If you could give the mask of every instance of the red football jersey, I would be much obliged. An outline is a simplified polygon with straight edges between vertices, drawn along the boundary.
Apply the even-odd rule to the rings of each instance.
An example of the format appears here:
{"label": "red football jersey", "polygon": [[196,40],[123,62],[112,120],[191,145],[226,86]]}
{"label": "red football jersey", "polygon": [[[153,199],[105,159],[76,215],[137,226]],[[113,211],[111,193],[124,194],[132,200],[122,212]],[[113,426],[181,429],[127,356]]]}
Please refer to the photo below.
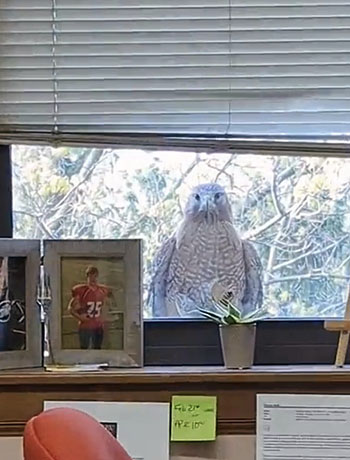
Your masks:
{"label": "red football jersey", "polygon": [[106,299],[110,294],[110,290],[108,287],[101,285],[92,286],[87,284],[82,284],[73,287],[72,292],[72,297],[78,300],[80,307],[77,311],[78,314],[86,314],[88,318],[86,321],[80,322],[79,327],[85,329],[97,329],[103,327],[104,323],[101,317],[102,308]]}

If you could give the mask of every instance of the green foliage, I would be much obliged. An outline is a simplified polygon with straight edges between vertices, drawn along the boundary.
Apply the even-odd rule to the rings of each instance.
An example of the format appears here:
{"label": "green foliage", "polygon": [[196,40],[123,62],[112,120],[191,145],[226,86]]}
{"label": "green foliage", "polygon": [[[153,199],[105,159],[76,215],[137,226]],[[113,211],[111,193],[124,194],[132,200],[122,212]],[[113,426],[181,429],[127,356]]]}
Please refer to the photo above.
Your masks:
{"label": "green foliage", "polygon": [[264,309],[258,309],[254,311],[247,314],[242,314],[230,301],[224,304],[221,302],[215,302],[215,312],[210,310],[200,309],[200,313],[206,318],[218,324],[227,326],[232,325],[239,325],[237,324],[245,325],[254,324],[268,317],[267,311]]}
{"label": "green foliage", "polygon": [[192,186],[199,183],[217,181],[226,188],[232,204],[235,225],[242,236],[253,241],[261,257],[264,270],[265,305],[271,316],[335,316],[343,313],[344,297],[350,274],[350,159],[303,157],[289,157],[217,154],[213,155],[189,153],[157,152],[80,148],[56,148],[32,146],[13,146],[14,203],[15,237],[20,238],[127,238],[140,237],[144,239],[144,286],[146,292],[153,258],[158,247],[175,229],[181,217],[184,202]]}

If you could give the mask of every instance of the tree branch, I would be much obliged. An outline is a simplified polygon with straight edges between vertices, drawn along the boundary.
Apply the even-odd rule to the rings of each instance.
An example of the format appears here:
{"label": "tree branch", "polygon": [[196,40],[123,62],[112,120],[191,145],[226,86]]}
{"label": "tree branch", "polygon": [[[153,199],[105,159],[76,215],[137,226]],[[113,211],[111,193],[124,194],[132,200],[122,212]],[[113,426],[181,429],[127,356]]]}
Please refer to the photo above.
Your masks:
{"label": "tree branch", "polygon": [[337,246],[350,237],[347,235],[343,236],[339,241],[333,242],[327,246],[320,249],[316,251],[313,249],[308,252],[298,256],[294,258],[273,267],[272,272],[274,272],[281,269],[282,268],[292,265],[298,261],[306,258],[311,255],[314,256],[319,255],[326,252],[331,249],[335,246]]}
{"label": "tree branch", "polygon": [[151,216],[158,207],[163,205],[163,203],[169,199],[177,189],[181,186],[185,179],[192,171],[202,160],[200,158],[196,158],[189,166],[186,170],[174,185],[170,191],[166,194],[162,200],[155,205],[151,207],[148,211],[144,213],[138,218],[137,222],[130,227],[126,229],[120,237],[125,238],[129,237],[143,222]]}
{"label": "tree branch", "polygon": [[288,276],[279,278],[273,279],[263,284],[266,286],[278,283],[281,283],[295,281],[299,281],[307,279],[320,279],[325,278],[329,279],[330,278],[343,280],[348,281],[350,280],[350,276],[333,275],[325,273],[311,272],[305,274]]}
{"label": "tree branch", "polygon": [[272,227],[282,219],[290,214],[297,213],[300,208],[304,205],[309,195],[305,195],[300,201],[293,206],[286,210],[282,215],[278,214],[272,218],[256,229],[246,232],[242,238],[249,240],[254,240],[258,236],[263,233],[267,230]]}

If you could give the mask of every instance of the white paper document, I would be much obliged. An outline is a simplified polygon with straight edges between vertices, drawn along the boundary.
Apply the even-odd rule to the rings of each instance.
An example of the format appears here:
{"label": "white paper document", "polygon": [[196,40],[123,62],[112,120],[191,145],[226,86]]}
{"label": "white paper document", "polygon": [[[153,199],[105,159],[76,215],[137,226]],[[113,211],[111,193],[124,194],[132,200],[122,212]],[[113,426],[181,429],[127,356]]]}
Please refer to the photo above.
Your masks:
{"label": "white paper document", "polygon": [[257,395],[257,460],[341,460],[350,459],[350,396],[310,395]]}
{"label": "white paper document", "polygon": [[135,403],[71,401],[46,401],[44,404],[44,410],[60,407],[67,407],[76,409],[84,412],[92,416],[101,423],[115,436],[132,458],[134,460],[169,460],[169,409],[170,405],[167,403]]}

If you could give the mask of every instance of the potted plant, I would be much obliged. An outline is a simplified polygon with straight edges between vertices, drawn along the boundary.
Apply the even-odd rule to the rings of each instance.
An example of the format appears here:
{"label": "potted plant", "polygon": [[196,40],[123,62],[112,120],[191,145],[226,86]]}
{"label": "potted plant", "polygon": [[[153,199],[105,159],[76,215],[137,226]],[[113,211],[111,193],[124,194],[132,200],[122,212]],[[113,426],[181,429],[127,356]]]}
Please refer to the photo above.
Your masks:
{"label": "potted plant", "polygon": [[226,368],[235,369],[240,369],[249,368],[253,365],[255,348],[256,326],[257,322],[267,317],[267,312],[263,309],[259,309],[243,315],[229,300],[223,299],[219,301],[214,300],[215,308],[216,312],[203,309],[200,310],[203,316],[219,325],[222,349],[224,361]]}

